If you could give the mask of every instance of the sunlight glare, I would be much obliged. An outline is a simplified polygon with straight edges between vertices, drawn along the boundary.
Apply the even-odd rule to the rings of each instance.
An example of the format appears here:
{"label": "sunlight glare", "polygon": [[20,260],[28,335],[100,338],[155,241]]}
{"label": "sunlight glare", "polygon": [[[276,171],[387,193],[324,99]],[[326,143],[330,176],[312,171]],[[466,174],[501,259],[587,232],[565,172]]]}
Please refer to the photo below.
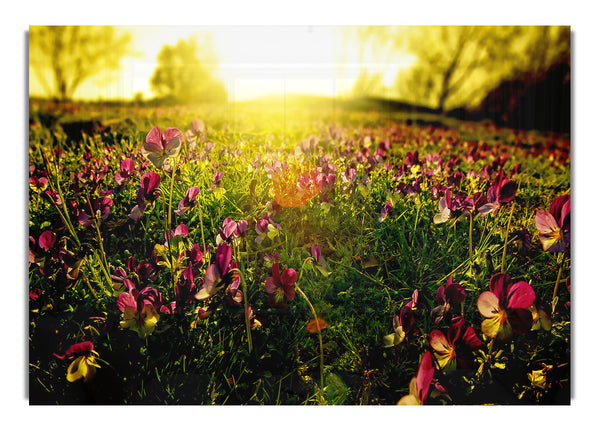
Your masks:
{"label": "sunlight glare", "polygon": [[[78,100],[101,100],[142,98],[147,100],[155,96],[150,88],[150,79],[157,65],[157,56],[164,45],[174,45],[180,40],[188,40],[193,37],[199,42],[199,59],[212,55],[216,56],[216,64],[209,64],[216,76],[225,86],[230,102],[247,100],[260,97],[287,94],[319,95],[333,97],[349,95],[356,80],[361,72],[381,73],[385,86],[391,86],[399,70],[410,66],[414,60],[411,56],[399,54],[395,57],[396,62],[382,61],[370,52],[359,54],[359,48],[342,37],[344,27],[278,26],[226,26],[204,27],[180,26],[135,26],[117,28],[132,33],[132,48],[138,55],[124,57],[119,71],[103,72],[82,84],[73,96]],[[43,89],[34,74],[30,72],[30,95],[43,95]],[[213,44],[203,53],[203,41],[208,39]]]}

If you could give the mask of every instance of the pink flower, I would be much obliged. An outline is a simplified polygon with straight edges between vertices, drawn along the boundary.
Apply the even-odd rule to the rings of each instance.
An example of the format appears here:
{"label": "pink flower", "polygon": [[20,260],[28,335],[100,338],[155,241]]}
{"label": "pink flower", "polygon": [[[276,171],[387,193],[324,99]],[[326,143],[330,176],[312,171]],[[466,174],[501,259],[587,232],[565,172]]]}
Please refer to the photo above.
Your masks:
{"label": "pink flower", "polygon": [[145,143],[143,146],[141,151],[143,156],[152,162],[157,168],[162,169],[165,160],[170,157],[174,157],[178,155],[184,138],[183,134],[178,128],[166,128],[162,134],[159,127],[155,126],[147,134]]}
{"label": "pink flower", "polygon": [[223,220],[222,226],[219,230],[219,233],[216,239],[217,246],[224,242],[231,243],[235,245],[239,243],[241,237],[243,237],[246,231],[249,223],[245,220],[241,220],[237,222],[228,217]]}
{"label": "pink flower", "polygon": [[409,388],[409,394],[403,397],[398,401],[397,405],[423,405],[427,399],[435,370],[433,366],[432,356],[430,352],[426,352],[421,359],[420,365],[416,376],[410,381]]}
{"label": "pink flower", "polygon": [[380,212],[380,216],[378,220],[381,224],[389,215],[392,212],[393,208],[393,204],[388,201],[386,201]]}
{"label": "pink flower", "polygon": [[132,175],[135,168],[134,161],[130,158],[126,158],[120,162],[120,171],[115,173],[114,178],[116,183],[121,187],[126,181]]}
{"label": "pink flower", "polygon": [[205,125],[200,119],[196,119],[191,122],[190,128],[186,131],[185,136],[188,141],[189,145],[188,147],[189,151],[195,151],[197,146],[198,140],[203,143],[205,132]]}
{"label": "pink flower", "polygon": [[436,297],[438,305],[431,312],[431,316],[434,320],[434,324],[439,323],[444,317],[453,305],[459,305],[465,300],[465,289],[458,283],[453,283],[451,276],[445,285],[439,287],[437,291]]}
{"label": "pink flower", "polygon": [[178,203],[178,209],[174,211],[177,215],[181,216],[187,208],[191,208],[197,204],[196,198],[200,191],[198,187],[190,187],[186,192],[185,197]]}
{"label": "pink flower", "polygon": [[199,300],[204,300],[209,298],[217,293],[226,287],[228,295],[237,300],[237,288],[240,282],[239,277],[232,269],[237,268],[237,264],[232,259],[233,248],[226,243],[221,243],[217,248],[215,255],[215,263],[211,264],[207,269],[205,275],[202,288],[195,294],[195,298]]}
{"label": "pink flower", "polygon": [[513,200],[516,194],[517,188],[517,184],[513,181],[506,179],[503,169],[497,175],[494,181],[487,191],[487,203],[477,208],[482,217],[490,213],[495,214],[501,205],[509,202]]}
{"label": "pink flower", "polygon": [[55,244],[56,240],[56,235],[54,232],[50,231],[44,231],[40,236],[38,242],[39,246],[42,250],[47,251],[53,248]]}
{"label": "pink flower", "polygon": [[493,339],[508,340],[514,333],[523,334],[529,331],[532,325],[532,315],[529,309],[535,302],[535,294],[531,286],[527,283],[522,281],[513,283],[509,275],[504,273],[498,273],[491,277],[489,285],[490,291],[483,292],[478,299],[477,306],[479,311],[485,319],[481,326],[483,334]]}
{"label": "pink flower", "polygon": [[272,268],[272,277],[268,277],[265,282],[265,289],[270,298],[268,298],[270,305],[275,305],[279,307],[285,307],[288,301],[292,301],[295,296],[295,290],[294,285],[297,280],[297,274],[295,270],[291,268],[285,268],[281,274],[280,271],[278,262],[274,262]]}
{"label": "pink flower", "polygon": [[98,357],[98,353],[94,351],[94,346],[92,342],[88,341],[84,341],[73,345],[68,348],[64,355],[60,355],[54,354],[55,357],[62,360],[69,360],[74,359],[69,366],[67,372],[67,379],[70,383],[82,378],[86,384],[95,376],[96,369],[101,367],[96,362],[96,358]]}
{"label": "pink flower", "polygon": [[129,217],[136,221],[142,216],[147,204],[154,202],[161,192],[158,189],[160,182],[160,175],[154,172],[148,172],[141,176],[140,183],[140,187],[137,194],[137,205],[132,210]]}
{"label": "pink flower", "polygon": [[549,212],[542,210],[538,211],[535,218],[536,226],[539,232],[539,238],[545,251],[552,252],[563,252],[570,242],[570,195],[566,194],[557,198],[552,202]]}
{"label": "pink flower", "polygon": [[[104,220],[109,216],[113,203],[112,199],[108,197],[103,197],[92,200],[91,205],[94,212],[96,216]],[[83,226],[90,226],[93,222],[93,217],[82,210],[77,217],[78,222]]]}
{"label": "pink flower", "polygon": [[140,338],[145,338],[153,332],[160,316],[156,310],[162,308],[162,297],[154,288],[146,287],[140,291],[130,287],[128,292],[121,293],[117,299],[117,306],[122,313],[122,319],[119,324],[123,328],[128,328],[136,332]]}
{"label": "pink flower", "polygon": [[465,320],[461,315],[453,318],[446,334],[439,330],[435,329],[430,334],[430,343],[440,369],[452,371],[458,368],[468,368],[471,352],[481,346],[482,342],[477,336],[472,327],[465,325]]}
{"label": "pink flower", "polygon": [[319,272],[326,277],[332,273],[326,270],[327,264],[325,259],[321,252],[321,249],[319,243],[311,245],[311,254],[316,263],[316,267]]}

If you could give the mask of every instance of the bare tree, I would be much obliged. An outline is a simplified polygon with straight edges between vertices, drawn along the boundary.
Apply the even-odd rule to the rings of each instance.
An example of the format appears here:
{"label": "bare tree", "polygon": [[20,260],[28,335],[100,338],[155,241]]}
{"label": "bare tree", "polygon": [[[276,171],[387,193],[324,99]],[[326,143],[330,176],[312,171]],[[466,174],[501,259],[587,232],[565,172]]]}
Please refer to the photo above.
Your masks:
{"label": "bare tree", "polygon": [[[105,26],[31,26],[29,30],[29,46],[30,66],[48,95],[63,100],[70,100],[82,83],[102,71],[119,69],[121,58],[129,53],[133,53],[129,50],[131,35],[126,33],[119,36],[113,27]],[[51,84],[47,77],[49,73],[52,78]]]}

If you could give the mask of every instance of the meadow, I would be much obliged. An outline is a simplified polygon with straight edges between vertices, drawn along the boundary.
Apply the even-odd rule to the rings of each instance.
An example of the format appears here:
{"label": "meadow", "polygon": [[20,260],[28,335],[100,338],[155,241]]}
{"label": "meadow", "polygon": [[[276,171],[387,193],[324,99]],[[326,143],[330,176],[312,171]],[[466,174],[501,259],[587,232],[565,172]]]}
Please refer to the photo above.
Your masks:
{"label": "meadow", "polygon": [[176,107],[87,104],[56,104],[30,100],[29,139],[29,404],[372,405],[419,404],[570,404],[571,384],[570,136],[499,128],[488,122],[472,123],[413,113],[354,109],[315,99],[306,106],[288,101],[284,110],[262,105]]}

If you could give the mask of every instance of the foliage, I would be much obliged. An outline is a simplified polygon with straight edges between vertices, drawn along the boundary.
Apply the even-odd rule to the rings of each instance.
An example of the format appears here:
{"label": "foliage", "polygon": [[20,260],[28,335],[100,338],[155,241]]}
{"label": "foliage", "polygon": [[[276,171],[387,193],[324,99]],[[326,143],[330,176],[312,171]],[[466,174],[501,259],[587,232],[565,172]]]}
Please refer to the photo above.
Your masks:
{"label": "foliage", "polygon": [[[121,61],[124,56],[132,53],[130,49],[131,35],[127,33],[119,34],[114,27],[106,26],[31,26],[29,30],[29,46],[30,66],[49,96],[64,100],[71,100],[80,85],[92,77],[108,71],[118,69]],[[49,72],[54,81],[50,84],[47,78]]]}
{"label": "foliage", "polygon": [[[211,39],[206,40],[198,47],[196,39],[191,38],[187,40],[179,40],[175,46],[165,45],[160,51],[157,58],[158,64],[150,80],[151,89],[158,97],[171,102],[184,103],[222,102],[227,100],[227,93],[224,85],[213,76],[213,71],[216,61],[211,51]],[[198,57],[199,48],[202,49],[202,58]]]}

